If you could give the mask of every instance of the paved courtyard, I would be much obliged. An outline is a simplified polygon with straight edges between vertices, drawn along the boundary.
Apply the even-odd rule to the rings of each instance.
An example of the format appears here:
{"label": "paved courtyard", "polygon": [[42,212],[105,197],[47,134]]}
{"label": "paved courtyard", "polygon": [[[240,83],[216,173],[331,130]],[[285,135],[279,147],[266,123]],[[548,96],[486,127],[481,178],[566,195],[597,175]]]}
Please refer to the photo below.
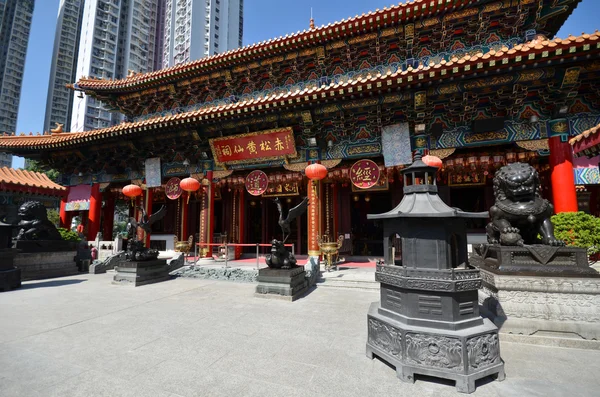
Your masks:
{"label": "paved courtyard", "polygon": [[[304,298],[292,303],[253,297],[254,284],[181,278],[136,288],[111,285],[112,273],[27,282],[21,289],[0,294],[0,396],[111,396],[382,396],[458,396],[451,382],[418,379],[414,385],[400,382],[391,368],[378,360],[371,361],[365,357],[366,315],[369,304],[379,299],[377,291],[320,287]],[[475,396],[598,396],[600,392],[600,351],[557,348],[502,342],[501,351],[506,364],[507,379],[503,382],[490,381],[479,383]]]}

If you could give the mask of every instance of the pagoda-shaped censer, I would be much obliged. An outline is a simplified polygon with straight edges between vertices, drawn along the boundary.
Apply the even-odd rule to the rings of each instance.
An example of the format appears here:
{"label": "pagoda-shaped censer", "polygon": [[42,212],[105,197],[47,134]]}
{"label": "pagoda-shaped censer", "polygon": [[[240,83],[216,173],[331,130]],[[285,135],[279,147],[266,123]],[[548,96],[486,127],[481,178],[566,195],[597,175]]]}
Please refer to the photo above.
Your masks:
{"label": "pagoda-shaped censer", "polygon": [[[404,180],[404,198],[397,207],[386,213],[368,215],[368,219],[377,219],[383,221],[384,237],[384,261],[377,265],[376,278],[381,284],[381,301],[372,303],[368,315],[368,338],[366,351],[368,357],[378,356],[396,367],[397,376],[403,381],[414,382],[414,375],[419,374],[455,380],[458,392],[470,393],[475,391],[475,380],[491,375],[497,375],[498,380],[504,380],[504,363],[500,357],[498,329],[492,322],[479,316],[478,291],[482,283],[479,271],[468,264],[465,222],[467,218],[487,218],[489,213],[471,213],[447,206],[437,194],[436,177],[437,167],[426,165],[418,154],[412,165],[402,171]],[[397,234],[402,238],[401,265],[395,261],[391,241]]]}

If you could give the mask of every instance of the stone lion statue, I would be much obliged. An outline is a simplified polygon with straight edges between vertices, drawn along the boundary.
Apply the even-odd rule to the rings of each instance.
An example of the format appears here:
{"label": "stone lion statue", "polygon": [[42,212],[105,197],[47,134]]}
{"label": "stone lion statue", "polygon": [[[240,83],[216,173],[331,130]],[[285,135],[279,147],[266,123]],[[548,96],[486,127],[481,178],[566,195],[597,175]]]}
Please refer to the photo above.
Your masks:
{"label": "stone lion statue", "polygon": [[553,226],[550,219],[553,213],[553,207],[548,200],[542,198],[540,194],[540,185],[539,176],[536,170],[528,164],[522,163],[513,163],[501,168],[495,175],[493,184],[495,199],[495,203],[490,209],[491,222],[486,227],[488,243],[513,246],[520,245],[540,244],[555,246],[562,246],[566,243],[555,238]]}
{"label": "stone lion statue", "polygon": [[24,203],[19,207],[18,216],[20,220],[18,224],[20,230],[17,236],[17,240],[62,240],[61,236],[56,228],[48,219],[46,209],[42,203],[37,201],[29,201]]}
{"label": "stone lion statue", "polygon": [[269,268],[274,268],[289,269],[297,266],[296,265],[297,261],[294,255],[286,249],[284,245],[281,241],[274,239],[272,241],[272,245],[271,254],[266,255],[266,263]]}

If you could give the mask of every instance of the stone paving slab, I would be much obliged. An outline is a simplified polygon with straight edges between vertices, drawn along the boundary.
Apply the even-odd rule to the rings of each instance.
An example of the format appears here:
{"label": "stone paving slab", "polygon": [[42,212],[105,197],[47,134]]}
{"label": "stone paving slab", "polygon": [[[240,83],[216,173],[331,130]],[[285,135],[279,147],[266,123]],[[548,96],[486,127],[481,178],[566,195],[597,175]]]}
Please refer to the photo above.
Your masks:
{"label": "stone paving slab", "polygon": [[[23,289],[0,293],[0,396],[137,396],[345,396],[459,396],[451,382],[436,379],[418,378],[415,384],[405,384],[396,378],[394,370],[380,360],[368,360],[365,355],[367,309],[371,302],[378,300],[378,292],[358,289],[318,288],[294,303],[253,298],[255,284],[181,278],[133,289],[111,284],[112,274],[90,275],[86,274],[41,282],[26,282]],[[600,385],[600,351],[571,349],[506,342],[501,339],[501,351],[506,364],[507,379],[503,382],[487,380],[479,383],[474,396],[597,396]]]}

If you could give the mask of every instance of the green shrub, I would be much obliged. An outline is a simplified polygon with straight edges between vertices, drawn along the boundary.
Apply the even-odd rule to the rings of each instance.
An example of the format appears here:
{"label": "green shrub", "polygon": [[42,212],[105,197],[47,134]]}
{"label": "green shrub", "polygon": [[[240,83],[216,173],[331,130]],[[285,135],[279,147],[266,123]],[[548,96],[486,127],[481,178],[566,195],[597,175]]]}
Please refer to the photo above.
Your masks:
{"label": "green shrub", "polygon": [[556,238],[563,240],[569,245],[572,246],[587,248],[589,255],[597,254],[600,250],[600,218],[581,212],[566,212],[554,215],[551,219],[554,226]]}
{"label": "green shrub", "polygon": [[73,241],[78,242],[81,240],[77,233],[66,229],[64,228],[60,228],[56,229],[58,230],[63,240],[68,241]]}

